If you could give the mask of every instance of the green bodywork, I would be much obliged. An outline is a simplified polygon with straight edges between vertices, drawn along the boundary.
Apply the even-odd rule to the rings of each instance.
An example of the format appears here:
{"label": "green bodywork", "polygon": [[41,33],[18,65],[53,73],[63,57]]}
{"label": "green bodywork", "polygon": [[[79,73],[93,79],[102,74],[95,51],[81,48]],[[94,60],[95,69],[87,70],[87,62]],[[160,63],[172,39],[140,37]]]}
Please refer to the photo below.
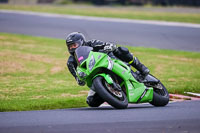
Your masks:
{"label": "green bodywork", "polygon": [[[124,81],[119,85],[122,87],[124,85],[126,89],[126,93],[129,103],[136,103],[151,102],[153,98],[153,88],[147,88],[144,84],[139,82],[132,76],[130,67],[128,66],[123,62],[119,60],[111,58],[106,54],[105,53],[95,52],[91,51],[87,59],[84,60],[77,68],[77,74],[80,79],[86,81],[88,87],[90,87],[92,86],[92,82],[95,77],[100,76],[104,77],[104,78],[107,82],[107,83],[111,84],[114,82],[113,81],[109,74],[103,73],[99,73],[100,68],[103,68],[111,70],[113,72],[120,77]],[[95,61],[95,63],[92,69],[90,68],[89,67],[90,62],[92,59],[93,57]],[[80,74],[81,72],[85,74],[84,78],[83,75],[81,78]]]}

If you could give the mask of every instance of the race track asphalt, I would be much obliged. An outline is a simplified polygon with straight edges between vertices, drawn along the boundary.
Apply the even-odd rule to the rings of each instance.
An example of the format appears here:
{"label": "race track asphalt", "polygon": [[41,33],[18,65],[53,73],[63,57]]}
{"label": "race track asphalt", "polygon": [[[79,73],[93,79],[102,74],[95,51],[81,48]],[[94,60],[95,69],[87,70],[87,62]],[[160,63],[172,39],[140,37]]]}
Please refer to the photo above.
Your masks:
{"label": "race track asphalt", "polygon": [[85,108],[69,109],[55,110],[33,111],[11,112],[0,112],[0,133],[199,133],[200,129],[200,101],[186,101],[182,102],[169,103],[166,107],[155,107],[149,104],[137,104],[129,105],[128,109],[122,110],[116,110],[109,106],[97,108]]}
{"label": "race track asphalt", "polygon": [[200,25],[194,26],[184,26],[184,24],[164,24],[157,22],[149,23],[145,21],[144,22],[140,22],[128,20],[103,19],[93,18],[68,16],[60,15],[56,15],[36,13],[13,12],[5,11],[0,11],[0,32],[15,33],[25,34],[29,35],[38,36],[42,36],[55,38],[59,38],[64,40],[69,33],[75,31],[79,31],[85,34],[87,39],[97,39],[114,43],[122,45],[139,46],[155,48],[168,49],[172,49],[188,51],[200,51]]}

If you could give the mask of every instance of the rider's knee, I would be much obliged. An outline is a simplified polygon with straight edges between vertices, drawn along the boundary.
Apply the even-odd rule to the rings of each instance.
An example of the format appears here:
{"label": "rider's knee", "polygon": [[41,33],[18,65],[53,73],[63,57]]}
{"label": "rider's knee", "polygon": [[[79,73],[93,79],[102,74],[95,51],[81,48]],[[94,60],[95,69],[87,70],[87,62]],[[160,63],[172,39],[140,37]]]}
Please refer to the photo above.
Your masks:
{"label": "rider's knee", "polygon": [[118,47],[118,50],[114,53],[115,55],[116,56],[123,61],[128,62],[132,61],[133,59],[133,55],[131,54],[127,48],[123,47]]}
{"label": "rider's knee", "polygon": [[123,54],[128,54],[129,52],[129,50],[127,48],[123,47],[118,47],[118,50]]}
{"label": "rider's knee", "polygon": [[102,100],[99,96],[95,95],[93,96],[88,96],[86,102],[90,107],[98,107],[104,102],[103,99]]}

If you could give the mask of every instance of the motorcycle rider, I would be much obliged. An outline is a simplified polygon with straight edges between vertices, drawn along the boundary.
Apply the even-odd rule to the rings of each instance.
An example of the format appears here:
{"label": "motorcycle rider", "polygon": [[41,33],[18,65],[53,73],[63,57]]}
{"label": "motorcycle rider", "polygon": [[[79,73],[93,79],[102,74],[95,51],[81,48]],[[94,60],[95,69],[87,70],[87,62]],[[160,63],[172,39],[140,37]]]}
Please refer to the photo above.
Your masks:
{"label": "motorcycle rider", "polygon": [[[150,73],[149,69],[141,63],[140,62],[137,57],[135,57],[131,54],[127,48],[123,47],[118,47],[114,44],[107,42],[103,42],[99,40],[92,40],[86,41],[85,37],[82,33],[78,32],[73,32],[69,34],[66,39],[66,44],[68,48],[68,52],[70,53],[70,56],[67,62],[67,65],[69,70],[76,80],[78,84],[78,85],[83,86],[85,85],[85,82],[80,80],[76,74],[77,63],[75,58],[74,55],[75,49],[81,46],[88,46],[93,47],[93,51],[99,52],[98,51],[100,50],[106,52],[112,52],[114,56],[125,62],[126,62],[138,70],[144,77]],[[97,93],[95,93],[91,88],[88,94],[87,101],[86,101],[89,106],[93,107],[97,107],[101,105],[104,101],[101,97],[99,97]]]}

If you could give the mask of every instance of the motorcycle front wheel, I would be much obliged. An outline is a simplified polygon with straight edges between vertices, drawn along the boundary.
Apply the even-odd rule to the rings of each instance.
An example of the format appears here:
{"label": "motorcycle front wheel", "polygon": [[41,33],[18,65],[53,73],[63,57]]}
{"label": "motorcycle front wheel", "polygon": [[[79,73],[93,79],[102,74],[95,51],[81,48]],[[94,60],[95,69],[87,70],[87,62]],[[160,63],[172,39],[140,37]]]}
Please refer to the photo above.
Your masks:
{"label": "motorcycle front wheel", "polygon": [[128,105],[128,101],[126,96],[124,92],[122,91],[118,91],[111,86],[113,85],[108,84],[104,78],[100,76],[96,77],[93,81],[93,84],[95,89],[99,96],[103,99],[109,104],[115,108],[118,109],[123,109],[127,108]]}

